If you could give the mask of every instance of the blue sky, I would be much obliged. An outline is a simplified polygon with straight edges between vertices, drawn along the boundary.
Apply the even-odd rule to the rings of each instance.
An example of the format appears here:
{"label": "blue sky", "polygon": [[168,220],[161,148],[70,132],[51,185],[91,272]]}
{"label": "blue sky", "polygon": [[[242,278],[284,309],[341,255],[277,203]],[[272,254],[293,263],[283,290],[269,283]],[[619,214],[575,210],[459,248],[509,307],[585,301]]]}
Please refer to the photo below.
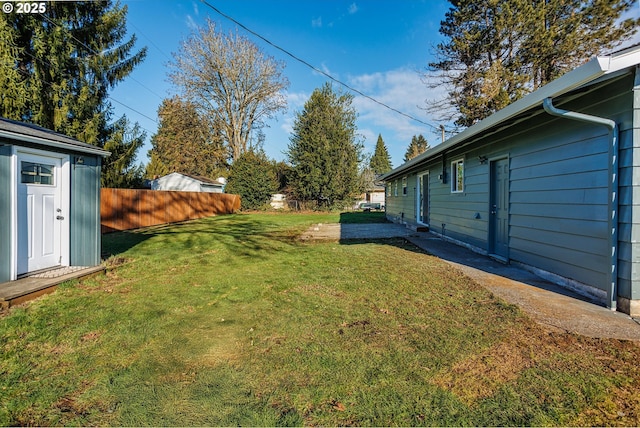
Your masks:
{"label": "blue sky", "polygon": [[[448,9],[448,2],[439,0],[349,0],[295,0],[209,0],[210,4],[262,36],[339,80],[388,105],[428,123],[437,124],[429,119],[423,109],[429,91],[419,77],[431,58],[432,47],[439,39],[439,23]],[[127,28],[138,37],[137,47],[148,46],[147,59],[110,93],[116,118],[125,113],[129,119],[140,124],[147,132],[148,138],[157,131],[157,110],[163,99],[176,92],[167,79],[167,65],[183,40],[187,38],[195,27],[203,25],[207,18],[214,20],[226,31],[235,30],[237,26],[199,1],[181,0],[125,0],[128,10]],[[264,148],[269,156],[278,160],[284,159],[295,114],[300,111],[314,89],[322,86],[328,79],[240,28],[240,32],[261,48],[264,53],[285,62],[284,74],[291,82],[287,92],[288,110],[267,124]],[[423,134],[433,146],[441,138],[430,127],[393,112],[356,94],[353,104],[359,114],[357,124],[359,134],[364,138],[365,152],[373,152],[377,138],[381,134],[391,155],[394,167],[400,165],[412,135]],[[150,142],[139,152],[139,161],[146,163]]]}
{"label": "blue sky", "polygon": [[[372,153],[379,133],[383,137],[395,167],[400,165],[413,135],[422,134],[432,146],[440,142],[439,123],[424,110],[425,100],[442,97],[442,89],[429,90],[420,77],[432,57],[433,47],[440,41],[439,26],[450,4],[443,0],[209,0],[210,4],[258,34],[339,80],[381,102],[419,119],[429,125],[414,121],[356,94],[353,103],[359,115],[357,122],[358,131],[364,141],[365,153]],[[167,64],[181,44],[197,26],[202,26],[209,17],[226,32],[237,28],[236,24],[223,17],[199,0],[121,0],[128,8],[127,26],[130,34],[135,33],[138,39],[137,48],[148,46],[147,59],[110,93],[116,119],[124,114],[147,131],[147,142],[157,130],[157,109],[163,100],[176,92],[167,79]],[[267,124],[264,148],[269,157],[284,161],[293,120],[315,88],[321,87],[328,79],[239,27],[239,32],[258,46],[266,54],[286,63],[284,74],[291,82],[287,92],[288,110]],[[148,142],[139,154],[139,161],[146,164],[148,150],[152,147]],[[640,1],[634,15],[640,15]]]}

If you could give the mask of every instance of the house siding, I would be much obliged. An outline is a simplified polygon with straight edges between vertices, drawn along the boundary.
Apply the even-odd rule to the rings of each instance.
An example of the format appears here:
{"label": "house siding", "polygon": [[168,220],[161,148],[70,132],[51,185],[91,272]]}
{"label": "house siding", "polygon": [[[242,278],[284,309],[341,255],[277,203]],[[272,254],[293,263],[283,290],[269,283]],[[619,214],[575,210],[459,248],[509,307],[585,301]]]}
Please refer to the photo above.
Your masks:
{"label": "house siding", "polygon": [[83,156],[84,163],[78,164],[75,156],[71,169],[71,199],[70,222],[70,265],[75,266],[94,266],[100,264],[101,259],[100,208],[100,184],[101,158],[95,157]]}
{"label": "house siding", "polygon": [[4,220],[0,222],[0,283],[11,280],[11,222],[7,220],[11,218],[11,146],[0,143],[0,215]]}
{"label": "house siding", "polygon": [[619,268],[618,295],[633,300],[640,300],[640,212],[637,207],[640,203],[640,145],[640,68],[636,67],[632,93],[632,101],[631,124],[621,131],[620,152],[620,166],[619,239],[620,243],[619,250]]}
{"label": "house siding", "polygon": [[[453,147],[405,173],[414,176],[428,170],[430,174],[430,230],[473,246],[484,252],[489,253],[490,169],[492,161],[506,158],[509,162],[509,253],[508,258],[596,288],[584,290],[600,300],[609,287],[610,257],[608,218],[609,148],[610,138],[607,128],[548,115],[540,107],[526,116],[515,119],[501,130],[487,131],[465,147]],[[627,298],[638,298],[638,290],[633,290],[632,281],[637,279],[639,272],[637,234],[638,214],[633,211],[633,199],[639,192],[633,185],[640,182],[636,165],[640,165],[640,159],[633,149],[633,141],[638,141],[638,94],[636,94],[635,130],[633,112],[633,74],[627,74],[604,81],[585,90],[554,100],[557,107],[616,120],[620,127],[620,261],[618,294]],[[399,210],[404,210],[407,224],[415,223],[415,200],[402,201],[392,196],[387,201],[387,214],[390,219],[397,220]],[[451,161],[464,158],[464,192],[451,193]],[[443,169],[447,172],[446,183],[438,179]],[[488,159],[481,163],[479,156]]]}

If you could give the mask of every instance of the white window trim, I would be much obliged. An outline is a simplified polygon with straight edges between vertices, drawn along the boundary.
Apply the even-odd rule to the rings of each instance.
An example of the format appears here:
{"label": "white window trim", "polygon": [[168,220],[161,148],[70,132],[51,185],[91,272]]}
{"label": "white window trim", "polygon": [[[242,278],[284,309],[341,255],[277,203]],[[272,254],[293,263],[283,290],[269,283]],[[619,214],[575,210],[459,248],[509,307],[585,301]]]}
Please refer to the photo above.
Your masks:
{"label": "white window trim", "polygon": [[408,181],[407,176],[404,176],[402,179],[402,194],[403,196],[407,196],[408,194]]}
{"label": "white window trim", "polygon": [[394,196],[397,197],[398,195],[398,182],[397,178],[394,182]]}
{"label": "white window trim", "polygon": [[[451,193],[464,193],[464,159],[460,158],[455,160],[451,162]],[[458,179],[458,174],[459,170],[458,166],[461,162],[462,166],[462,170],[460,171],[462,176],[460,182],[461,180],[461,187],[457,189]]]}

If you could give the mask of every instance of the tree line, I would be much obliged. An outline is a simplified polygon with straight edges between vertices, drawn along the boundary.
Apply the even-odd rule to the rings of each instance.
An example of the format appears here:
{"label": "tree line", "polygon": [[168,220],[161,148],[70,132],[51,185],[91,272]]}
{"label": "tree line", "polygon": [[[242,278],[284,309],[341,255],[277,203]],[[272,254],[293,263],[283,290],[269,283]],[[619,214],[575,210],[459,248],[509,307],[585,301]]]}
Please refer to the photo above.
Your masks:
{"label": "tree line", "polygon": [[[134,163],[147,135],[125,116],[114,118],[108,92],[125,79],[146,57],[146,47],[135,51],[136,36],[126,37],[126,6],[108,1],[49,2],[45,14],[0,14],[0,116],[34,123],[112,152],[103,167],[102,184],[106,187],[138,187],[147,179],[174,171],[211,178],[228,177],[227,191],[241,194],[244,208],[258,208],[268,202],[271,193],[284,192],[295,199],[326,207],[343,205],[373,183],[376,177],[392,169],[390,154],[380,134],[372,155],[363,154],[364,145],[356,126],[357,116],[352,95],[327,84],[315,89],[295,118],[284,161],[276,162],[265,155],[263,130],[267,120],[286,109],[285,91],[289,84],[284,72],[285,64],[266,54],[236,30],[224,34],[211,19],[182,43],[169,64],[168,76],[177,94],[164,100],[158,110],[159,126],[152,138],[147,167]],[[439,28],[444,40],[435,47],[435,59],[423,70],[431,85],[447,87],[446,98],[429,101],[428,109],[439,114],[442,121],[459,128],[472,125],[597,54],[616,46],[636,33],[640,19],[626,17],[636,0],[450,0],[450,8]],[[430,148],[424,135],[414,135],[402,159],[406,162]]]}

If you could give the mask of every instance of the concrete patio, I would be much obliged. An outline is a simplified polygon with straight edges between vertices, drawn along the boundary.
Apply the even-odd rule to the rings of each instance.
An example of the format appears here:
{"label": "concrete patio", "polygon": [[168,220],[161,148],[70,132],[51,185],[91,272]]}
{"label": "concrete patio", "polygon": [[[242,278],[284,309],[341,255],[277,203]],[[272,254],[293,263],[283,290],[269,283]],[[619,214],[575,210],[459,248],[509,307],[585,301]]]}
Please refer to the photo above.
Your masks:
{"label": "concrete patio", "polygon": [[417,232],[398,224],[386,223],[377,224],[324,224],[314,225],[301,236],[301,240],[331,240],[340,241],[394,238],[403,238],[427,253],[443,260],[473,279],[500,298],[519,307],[536,321],[550,330],[575,333],[591,337],[631,340],[640,343],[640,324],[635,320],[624,313],[613,311],[594,302],[585,297],[551,282],[531,272],[515,266],[498,262],[486,256],[474,252],[466,248],[444,240],[428,232]]}

